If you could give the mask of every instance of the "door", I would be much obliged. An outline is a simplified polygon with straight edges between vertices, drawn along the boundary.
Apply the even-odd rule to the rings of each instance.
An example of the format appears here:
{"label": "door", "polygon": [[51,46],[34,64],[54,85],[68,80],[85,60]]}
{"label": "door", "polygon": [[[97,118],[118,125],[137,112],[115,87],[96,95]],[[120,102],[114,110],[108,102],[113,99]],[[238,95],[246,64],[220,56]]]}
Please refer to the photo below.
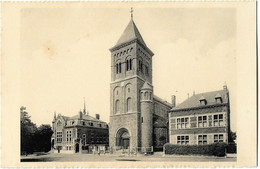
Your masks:
{"label": "door", "polygon": [[75,146],[75,153],[78,153],[79,151],[79,146],[78,142]]}
{"label": "door", "polygon": [[129,138],[124,138],[123,141],[123,147],[124,149],[128,149],[129,145]]}

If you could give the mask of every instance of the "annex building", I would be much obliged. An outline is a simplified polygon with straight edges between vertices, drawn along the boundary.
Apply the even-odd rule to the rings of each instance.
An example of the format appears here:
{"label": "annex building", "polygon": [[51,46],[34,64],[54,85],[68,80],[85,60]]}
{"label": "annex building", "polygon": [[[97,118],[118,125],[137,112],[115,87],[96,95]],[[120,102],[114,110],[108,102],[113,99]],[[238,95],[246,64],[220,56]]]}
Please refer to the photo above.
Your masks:
{"label": "annex building", "polygon": [[197,94],[195,94],[180,104],[170,110],[169,117],[170,143],[175,144],[190,144],[194,145],[199,144],[209,144],[219,142],[224,142],[228,143],[230,135],[230,111],[229,92],[226,85],[225,85],[222,90],[215,91]]}
{"label": "annex building", "polygon": [[115,46],[110,49],[111,53],[111,72],[110,95],[110,114],[109,137],[109,145],[111,148],[136,150],[141,151],[145,151],[149,149],[162,148],[164,144],[169,141],[168,134],[168,111],[172,108],[172,104],[169,103],[155,95],[153,91],[153,64],[152,59],[154,54],[145,43],[132,18],[131,19]]}
{"label": "annex building", "polygon": [[84,107],[83,113],[81,110],[77,115],[70,117],[65,116],[58,113],[58,116],[54,115],[54,118],[52,122],[52,126],[53,134],[51,139],[52,149],[56,153],[90,153],[95,150],[100,149],[105,149],[106,146],[108,146],[108,124],[100,120],[100,115],[96,113],[96,117],[93,117],[87,114]]}

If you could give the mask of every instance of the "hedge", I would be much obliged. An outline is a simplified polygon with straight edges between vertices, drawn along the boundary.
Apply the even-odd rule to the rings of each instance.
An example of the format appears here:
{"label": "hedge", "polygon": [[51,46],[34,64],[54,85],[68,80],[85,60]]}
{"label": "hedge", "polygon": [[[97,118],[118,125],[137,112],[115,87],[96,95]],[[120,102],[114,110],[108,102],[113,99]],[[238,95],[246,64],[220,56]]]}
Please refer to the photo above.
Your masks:
{"label": "hedge", "polygon": [[225,143],[217,143],[202,145],[179,145],[166,143],[164,146],[165,155],[166,154],[171,154],[186,155],[190,155],[194,154],[199,155],[218,156],[222,157],[226,155],[227,144]]}
{"label": "hedge", "polygon": [[227,153],[237,153],[237,144],[235,143],[229,143],[227,149]]}

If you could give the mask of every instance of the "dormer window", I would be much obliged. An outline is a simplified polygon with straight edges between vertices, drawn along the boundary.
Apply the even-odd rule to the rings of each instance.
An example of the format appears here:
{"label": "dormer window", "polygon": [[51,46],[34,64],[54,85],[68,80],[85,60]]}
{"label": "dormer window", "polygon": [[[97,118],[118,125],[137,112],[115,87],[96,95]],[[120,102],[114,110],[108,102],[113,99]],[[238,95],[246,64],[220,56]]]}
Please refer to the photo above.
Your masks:
{"label": "dormer window", "polygon": [[215,97],[216,104],[217,103],[222,103],[222,98],[220,94],[218,93]]}
{"label": "dormer window", "polygon": [[202,96],[200,99],[200,105],[207,105],[207,100]]}

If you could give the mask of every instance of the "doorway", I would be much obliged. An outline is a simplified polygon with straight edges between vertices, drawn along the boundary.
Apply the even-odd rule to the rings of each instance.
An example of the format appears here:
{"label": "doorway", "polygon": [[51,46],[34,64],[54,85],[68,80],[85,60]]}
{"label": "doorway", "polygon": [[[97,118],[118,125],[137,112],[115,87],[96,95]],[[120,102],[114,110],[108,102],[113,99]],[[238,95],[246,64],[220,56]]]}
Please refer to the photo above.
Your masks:
{"label": "doorway", "polygon": [[78,153],[79,151],[79,144],[77,142],[75,145],[75,153]]}
{"label": "doorway", "polygon": [[122,129],[118,130],[116,138],[117,138],[116,145],[119,149],[128,149],[130,146],[130,136],[128,130],[124,128],[120,128]]}

